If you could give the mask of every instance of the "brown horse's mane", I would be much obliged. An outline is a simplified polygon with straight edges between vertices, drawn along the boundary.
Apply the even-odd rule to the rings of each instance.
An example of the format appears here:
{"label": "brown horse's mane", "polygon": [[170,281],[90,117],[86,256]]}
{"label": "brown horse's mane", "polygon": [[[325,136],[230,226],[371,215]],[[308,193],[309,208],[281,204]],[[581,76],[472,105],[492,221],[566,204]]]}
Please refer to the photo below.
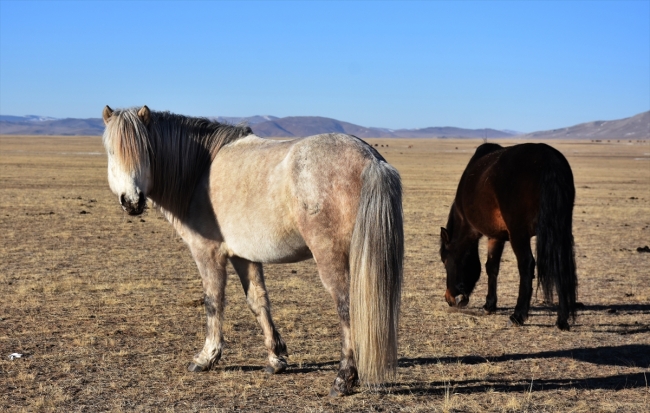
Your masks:
{"label": "brown horse's mane", "polygon": [[139,116],[137,107],[114,111],[104,133],[104,142],[107,149],[112,150],[126,170],[138,172],[150,167],[153,181],[153,192],[146,195],[159,206],[168,211],[176,218],[182,218],[187,212],[192,196],[198,182],[223,146],[253,133],[249,126],[224,124],[199,117],[191,117],[164,112],[150,111],[146,126]]}

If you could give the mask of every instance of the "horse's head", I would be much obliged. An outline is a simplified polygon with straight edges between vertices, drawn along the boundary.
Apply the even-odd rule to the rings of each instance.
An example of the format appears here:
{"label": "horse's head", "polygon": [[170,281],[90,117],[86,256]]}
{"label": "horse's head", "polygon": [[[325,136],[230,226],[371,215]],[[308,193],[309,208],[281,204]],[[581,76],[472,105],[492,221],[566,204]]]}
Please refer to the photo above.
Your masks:
{"label": "horse's head", "polygon": [[478,253],[478,240],[465,242],[460,242],[456,240],[452,241],[452,235],[448,230],[443,227],[441,233],[440,253],[442,261],[445,266],[447,276],[446,280],[447,288],[444,296],[449,306],[465,307],[469,303],[469,298],[480,276],[481,266]]}
{"label": "horse's head", "polygon": [[103,111],[103,119],[106,126],[103,138],[104,145],[108,155],[108,179],[111,190],[117,196],[122,207],[129,215],[139,215],[144,211],[146,204],[146,196],[150,192],[152,184],[151,157],[147,127],[150,122],[151,113],[147,106],[143,106],[140,110],[132,109],[119,110],[113,111],[110,107],[106,106]]}

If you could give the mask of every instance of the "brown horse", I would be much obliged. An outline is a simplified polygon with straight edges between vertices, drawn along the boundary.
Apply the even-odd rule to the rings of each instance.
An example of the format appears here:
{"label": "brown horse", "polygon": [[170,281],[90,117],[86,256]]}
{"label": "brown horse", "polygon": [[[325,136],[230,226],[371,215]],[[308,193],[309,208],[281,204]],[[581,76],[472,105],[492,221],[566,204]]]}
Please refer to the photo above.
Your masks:
{"label": "brown horse", "polygon": [[250,308],[261,326],[268,351],[268,373],[279,373],[287,368],[287,349],[271,318],[270,303],[264,281],[262,263],[294,262],[314,257],[322,283],[334,299],[340,320],[342,341],[341,362],[329,395],[348,395],[358,379],[369,384],[380,384],[393,374],[397,365],[397,339],[403,258],[402,190],[399,174],[370,146],[356,137],[339,134],[329,134],[288,141],[266,140],[255,136],[250,128],[225,125],[204,119],[151,111],[147,107],[112,111],[107,105],[102,114],[106,127],[103,139],[108,155],[108,178],[111,189],[126,212],[135,216],[143,212],[147,197],[161,211],[188,245],[196,262],[203,281],[207,328],[205,345],[189,365],[189,371],[207,371],[220,360],[223,347],[222,330],[227,261],[231,263],[239,276]]}
{"label": "brown horse", "polygon": [[575,318],[577,279],[572,231],[572,215],[575,193],[572,171],[565,157],[558,151],[548,145],[527,143],[504,148],[496,144],[486,143],[478,147],[461,177],[454,202],[451,208],[446,228],[441,228],[440,254],[447,273],[447,287],[445,298],[450,306],[465,306],[480,276],[481,268],[478,251],[478,241],[484,235],[488,237],[488,255],[486,266],[488,277],[488,293],[484,308],[489,314],[497,309],[497,279],[504,242],[510,241],[517,260],[520,277],[519,294],[514,313],[510,317],[510,322],[521,326],[528,317],[532,294],[535,263],[529,240],[537,235],[537,263],[538,281],[542,288],[547,302],[552,302],[555,289],[559,300],[557,326],[563,330],[569,330],[568,316]]}

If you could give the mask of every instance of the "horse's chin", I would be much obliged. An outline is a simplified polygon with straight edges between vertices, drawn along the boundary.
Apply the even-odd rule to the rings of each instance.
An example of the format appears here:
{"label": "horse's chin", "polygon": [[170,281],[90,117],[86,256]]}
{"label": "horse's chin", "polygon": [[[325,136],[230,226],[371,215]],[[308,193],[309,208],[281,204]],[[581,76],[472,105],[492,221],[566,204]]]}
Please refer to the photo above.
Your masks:
{"label": "horse's chin", "polygon": [[139,203],[139,204],[135,206],[127,205],[122,205],[122,208],[124,212],[131,216],[137,216],[143,214],[146,208],[146,204],[144,203]]}
{"label": "horse's chin", "polygon": [[451,292],[448,288],[445,293],[445,299],[449,306],[454,307],[461,308],[466,307],[469,301],[469,297],[468,297],[463,294],[459,294],[455,296],[453,296]]}
{"label": "horse's chin", "polygon": [[459,294],[459,295],[455,297],[456,306],[459,308],[463,308],[466,307],[469,301],[469,298],[462,294]]}
{"label": "horse's chin", "polygon": [[126,211],[128,215],[133,216],[138,216],[143,214],[144,210],[145,209],[139,210],[126,210],[125,208],[125,213]]}
{"label": "horse's chin", "polygon": [[142,192],[140,192],[138,202],[135,204],[127,201],[123,195],[120,196],[120,203],[123,209],[128,215],[135,216],[142,214],[146,208],[146,198]]}

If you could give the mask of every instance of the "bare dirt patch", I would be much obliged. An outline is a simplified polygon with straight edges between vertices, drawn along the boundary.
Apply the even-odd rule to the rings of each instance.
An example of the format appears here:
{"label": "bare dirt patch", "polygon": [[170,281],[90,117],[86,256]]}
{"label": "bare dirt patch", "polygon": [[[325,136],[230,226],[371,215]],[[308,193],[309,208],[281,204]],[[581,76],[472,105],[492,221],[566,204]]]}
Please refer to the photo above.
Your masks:
{"label": "bare dirt patch", "polygon": [[[17,411],[593,411],[648,411],[650,368],[650,255],[636,250],[650,244],[650,145],[643,143],[548,142],[566,155],[574,171],[577,192],[574,220],[579,282],[579,300],[585,305],[570,333],[554,328],[555,312],[534,296],[530,321],[523,328],[505,328],[516,299],[518,283],[515,257],[507,246],[500,273],[498,313],[486,317],[481,311],[487,288],[483,276],[466,311],[450,311],[444,300],[444,270],[437,254],[439,227],[444,225],[459,177],[479,140],[414,140],[368,139],[401,172],[405,190],[406,259],[398,375],[396,381],[379,390],[360,388],[355,395],[338,400],[326,396],[336,372],[340,348],[338,324],[333,303],[321,285],[314,262],[265,266],[274,319],[288,346],[290,367],[284,375],[268,376],[263,372],[266,354],[260,329],[248,308],[237,277],[230,271],[225,332],[227,347],[220,364],[211,373],[188,373],[185,367],[204,342],[201,280],[188,250],[165,220],[152,209],[139,218],[124,215],[106,183],[106,161],[99,137],[9,137],[0,138],[0,410]],[[8,355],[17,351],[25,356],[10,362]]]}

